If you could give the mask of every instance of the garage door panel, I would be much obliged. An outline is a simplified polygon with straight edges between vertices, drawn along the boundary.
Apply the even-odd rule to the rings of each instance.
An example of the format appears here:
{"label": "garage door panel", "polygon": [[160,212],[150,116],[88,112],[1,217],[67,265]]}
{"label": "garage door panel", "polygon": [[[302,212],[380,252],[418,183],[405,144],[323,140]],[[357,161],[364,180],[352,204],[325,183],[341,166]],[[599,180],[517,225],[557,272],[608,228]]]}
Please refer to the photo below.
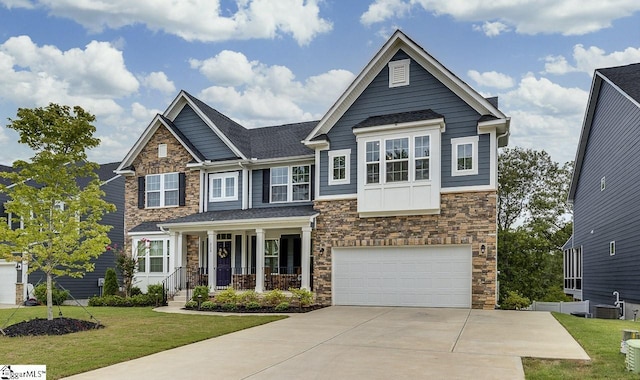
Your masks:
{"label": "garage door panel", "polygon": [[333,291],[334,303],[340,305],[420,306],[431,307],[471,307],[471,246],[446,246],[432,247],[357,248],[333,248]]}
{"label": "garage door panel", "polygon": [[0,262],[0,303],[5,304],[15,304],[16,286],[16,275],[15,264],[13,263]]}

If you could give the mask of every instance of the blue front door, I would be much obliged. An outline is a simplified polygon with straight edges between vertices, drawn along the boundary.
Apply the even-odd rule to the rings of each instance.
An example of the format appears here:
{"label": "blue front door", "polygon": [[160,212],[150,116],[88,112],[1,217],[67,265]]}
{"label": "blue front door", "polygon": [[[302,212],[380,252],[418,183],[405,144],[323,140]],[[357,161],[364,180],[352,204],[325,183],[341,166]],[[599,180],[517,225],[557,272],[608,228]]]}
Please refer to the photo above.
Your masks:
{"label": "blue front door", "polygon": [[216,286],[221,287],[228,286],[231,282],[231,241],[223,241],[217,243],[216,256]]}

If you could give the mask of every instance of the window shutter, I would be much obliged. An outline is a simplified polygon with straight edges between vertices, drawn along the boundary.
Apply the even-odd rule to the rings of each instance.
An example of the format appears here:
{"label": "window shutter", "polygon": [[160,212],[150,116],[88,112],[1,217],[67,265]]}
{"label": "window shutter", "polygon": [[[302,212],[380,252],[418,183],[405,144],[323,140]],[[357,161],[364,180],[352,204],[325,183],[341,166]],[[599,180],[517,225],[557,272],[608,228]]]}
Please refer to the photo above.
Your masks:
{"label": "window shutter", "polygon": [[263,185],[262,202],[265,203],[270,203],[270,169],[263,169]]}
{"label": "window shutter", "polygon": [[145,205],[145,178],[144,176],[140,176],[139,178],[138,176],[138,208],[140,209],[144,209]]}
{"label": "window shutter", "polygon": [[182,173],[179,173],[179,206],[185,206],[186,204],[186,176],[184,172],[180,172]]}
{"label": "window shutter", "polygon": [[315,165],[311,165],[310,172],[311,177],[310,180],[310,199],[312,202],[315,198]]}

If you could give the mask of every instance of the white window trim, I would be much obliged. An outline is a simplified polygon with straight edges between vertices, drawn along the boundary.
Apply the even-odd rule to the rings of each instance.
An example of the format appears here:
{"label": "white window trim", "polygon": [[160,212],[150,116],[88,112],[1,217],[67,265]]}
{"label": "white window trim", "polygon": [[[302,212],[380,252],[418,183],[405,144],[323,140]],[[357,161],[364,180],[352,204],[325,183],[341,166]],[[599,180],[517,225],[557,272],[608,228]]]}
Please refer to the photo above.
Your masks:
{"label": "white window trim", "polygon": [[[140,238],[134,238],[132,241],[132,257],[136,259],[143,256],[145,265],[144,271],[138,270],[138,274],[146,276],[164,274],[169,274],[169,262],[171,258],[171,253],[169,249],[170,245],[170,238],[166,237],[144,237]],[[163,253],[162,257],[163,271],[161,272],[150,272],[150,258],[149,253],[152,240],[153,241],[162,241]],[[138,249],[138,245],[143,239],[145,242],[144,249],[144,253],[142,256]],[[154,259],[161,256],[153,256]]]}
{"label": "white window trim", "polygon": [[[180,176],[178,172],[170,172],[172,173],[150,174],[145,176],[145,208],[152,209],[174,207],[179,207],[180,199]],[[153,176],[160,176],[160,189],[151,191],[152,192],[160,192],[160,202],[159,206],[149,206],[148,201],[149,197],[148,196],[149,190],[147,190],[147,184],[148,178]],[[178,176],[178,187],[174,190],[164,190],[165,183],[164,176],[174,174]],[[165,195],[166,191],[178,191],[178,203],[175,205],[165,205]]]}
{"label": "white window trim", "polygon": [[[479,136],[475,136],[464,137],[458,138],[452,138],[451,141],[451,176],[455,176],[478,175],[478,150]],[[457,170],[458,153],[458,149],[457,149],[459,145],[464,145],[467,144],[472,144],[472,162],[473,166],[472,169],[462,170]]]}
{"label": "white window trim", "polygon": [[[351,167],[350,159],[351,149],[344,149],[342,150],[328,151],[329,168],[328,177],[328,185],[341,185],[350,184],[350,165]],[[345,157],[345,179],[333,179],[334,165],[334,158],[338,157],[343,156]]]}
{"label": "white window trim", "polygon": [[[273,196],[272,192],[273,186],[284,186],[284,184],[274,185],[270,180],[269,187],[269,201],[274,204],[281,203],[288,203],[307,202],[311,200],[311,193],[313,190],[311,186],[311,176],[312,176],[310,164],[305,164],[301,165],[282,166],[270,168],[270,172],[269,174],[271,177],[271,170],[273,169],[282,168],[286,167],[288,171],[287,176],[287,201],[273,201]],[[292,180],[293,172],[293,167],[299,167],[301,166],[305,166],[309,168],[309,182],[307,182],[309,187],[309,191],[308,198],[304,200],[293,200],[293,187],[294,185]],[[295,185],[301,185],[306,183],[298,183]]]}
{"label": "white window trim", "polygon": [[159,144],[158,147],[158,158],[163,158],[167,157],[167,144]]}
{"label": "white window trim", "polygon": [[[389,73],[389,87],[391,88],[405,86],[409,85],[410,69],[410,59],[404,59],[402,60],[392,61],[388,63]],[[394,81],[394,70],[404,68],[404,76],[403,80]]]}
{"label": "white window trim", "polygon": [[[366,142],[371,142],[378,141],[380,146],[378,163],[379,165],[379,182],[367,183],[366,160],[366,152],[365,152],[363,176],[363,185],[369,187],[374,186],[378,186],[382,184],[404,184],[417,182],[419,183],[430,182],[432,178],[432,141],[433,137],[431,132],[420,131],[420,132],[397,134],[386,136],[383,138],[371,138],[363,140],[363,147],[366,147]],[[417,159],[429,158],[429,179],[415,180],[416,161],[415,152],[415,138],[420,136],[429,136],[429,145],[430,155],[427,157],[420,157]],[[386,158],[386,144],[387,140],[402,139],[404,138],[408,139],[408,157],[405,159],[388,161]],[[408,181],[387,181],[386,174],[386,163],[393,161],[408,161]]]}
{"label": "white window trim", "polygon": [[[233,172],[229,173],[218,173],[209,175],[209,202],[217,202],[234,201],[238,200],[238,190],[239,184],[238,182],[239,176],[238,172]],[[216,179],[221,179],[222,183],[222,197],[214,197],[213,192],[213,181]],[[232,194],[226,194],[226,179],[233,178],[234,180],[234,188]]]}

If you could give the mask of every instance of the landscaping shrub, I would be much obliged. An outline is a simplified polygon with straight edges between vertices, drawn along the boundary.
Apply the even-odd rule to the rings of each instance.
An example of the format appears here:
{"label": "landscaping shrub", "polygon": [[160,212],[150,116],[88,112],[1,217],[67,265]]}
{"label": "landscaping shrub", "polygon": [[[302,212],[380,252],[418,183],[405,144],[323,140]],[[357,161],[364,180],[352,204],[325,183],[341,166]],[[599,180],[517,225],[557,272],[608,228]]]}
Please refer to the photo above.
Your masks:
{"label": "landscaping shrub", "polygon": [[119,289],[116,272],[114,268],[108,268],[105,273],[105,277],[103,289],[103,296],[117,295]]}
{"label": "landscaping shrub", "polygon": [[574,301],[572,297],[565,294],[561,286],[554,286],[549,289],[545,295],[540,301],[543,302],[569,302]]}
{"label": "landscaping shrub", "polygon": [[313,301],[313,294],[310,290],[304,289],[290,288],[289,290],[292,294],[293,297],[297,302],[300,307],[305,307],[311,305]]}
{"label": "landscaping shrub", "polygon": [[519,310],[530,306],[531,302],[528,298],[523,296],[519,293],[514,291],[508,291],[507,296],[501,303],[501,308],[509,310]]}
{"label": "landscaping shrub", "polygon": [[259,297],[257,293],[253,290],[249,290],[242,293],[238,295],[238,302],[245,305],[245,306],[249,304],[250,303],[258,303],[259,305]]}
{"label": "landscaping shrub", "polygon": [[153,285],[148,285],[147,290],[147,295],[152,299],[154,303],[153,304],[157,306],[163,302],[164,294],[164,290],[162,284],[157,284]]}
{"label": "landscaping shrub", "polygon": [[236,303],[228,302],[230,303],[225,303],[221,305],[221,308],[225,311],[234,311],[238,309],[238,305]]}
{"label": "landscaping shrub", "polygon": [[276,289],[265,293],[263,297],[263,302],[264,300],[265,305],[271,306],[275,306],[280,304],[285,301],[286,301],[286,295],[281,291]]}
{"label": "landscaping shrub", "polygon": [[156,301],[155,296],[150,294],[140,294],[128,298],[118,295],[112,295],[101,297],[93,297],[89,299],[89,306],[101,306],[124,307],[133,307],[156,306]]}
{"label": "landscaping shrub", "polygon": [[238,301],[238,295],[234,289],[233,288],[229,288],[215,295],[214,300],[216,303],[222,305],[231,303],[232,304],[236,304]]}
{"label": "landscaping shrub", "polygon": [[201,286],[196,286],[193,291],[192,301],[193,300],[197,302],[199,300],[198,296],[201,296],[200,301],[205,301],[209,300],[209,288],[208,286],[200,285]]}
{"label": "landscaping shrub", "polygon": [[280,302],[280,303],[276,305],[274,309],[277,311],[286,311],[290,308],[290,304],[289,303],[285,301],[286,302]]}
{"label": "landscaping shrub", "polygon": [[250,301],[252,302],[245,303],[245,308],[251,310],[253,310],[261,308],[262,305],[259,302],[255,301]]}
{"label": "landscaping shrub", "polygon": [[[205,301],[201,303],[200,308],[202,310],[213,310],[217,307],[215,303],[211,301]],[[196,302],[196,306],[197,308],[197,304]]]}
{"label": "landscaping shrub", "polygon": [[185,305],[185,308],[190,309],[196,309],[198,307],[198,303],[196,301],[192,300],[188,301],[187,301]]}
{"label": "landscaping shrub", "polygon": [[[56,283],[52,283],[52,301],[54,305],[60,305],[67,299],[69,295],[69,291],[64,291],[56,287]],[[47,304],[47,288],[46,283],[42,283],[34,288],[34,294],[37,300],[42,304]]]}
{"label": "landscaping shrub", "polygon": [[143,294],[140,288],[135,286],[131,288],[130,292],[130,296],[133,296]]}

